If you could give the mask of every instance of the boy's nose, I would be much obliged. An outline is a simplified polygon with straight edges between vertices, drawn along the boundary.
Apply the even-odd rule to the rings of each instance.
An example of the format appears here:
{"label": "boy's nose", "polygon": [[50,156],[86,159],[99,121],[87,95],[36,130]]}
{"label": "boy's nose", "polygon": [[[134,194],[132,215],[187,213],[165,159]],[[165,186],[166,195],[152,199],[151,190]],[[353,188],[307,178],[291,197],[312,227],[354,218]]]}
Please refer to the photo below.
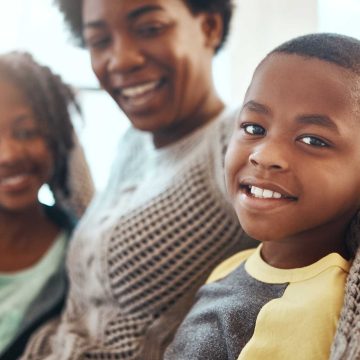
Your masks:
{"label": "boy's nose", "polygon": [[118,36],[114,38],[112,46],[109,54],[108,65],[108,70],[111,72],[120,72],[127,73],[132,72],[142,67],[145,63],[145,58],[135,41],[128,40],[121,36]]}
{"label": "boy's nose", "polygon": [[271,143],[273,144],[263,144],[263,146],[257,148],[250,154],[249,159],[250,164],[260,169],[271,171],[276,171],[287,170],[289,166],[287,158],[287,153],[285,149],[280,147],[279,144]]}

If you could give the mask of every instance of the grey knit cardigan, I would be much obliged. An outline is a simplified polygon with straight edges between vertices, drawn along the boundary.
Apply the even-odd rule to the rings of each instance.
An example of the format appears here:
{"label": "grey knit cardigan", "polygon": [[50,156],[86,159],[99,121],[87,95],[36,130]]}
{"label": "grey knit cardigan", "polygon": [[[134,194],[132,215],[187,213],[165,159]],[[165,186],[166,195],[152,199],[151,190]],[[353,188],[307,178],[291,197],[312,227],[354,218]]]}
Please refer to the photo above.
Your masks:
{"label": "grey knit cardigan", "polygon": [[345,292],[344,304],[342,309],[338,326],[334,341],[332,346],[330,358],[332,360],[355,360],[360,359],[360,247],[358,246],[360,243],[360,211],[353,221],[351,225],[348,238],[348,242],[350,249],[354,255],[354,259],[347,281]]}

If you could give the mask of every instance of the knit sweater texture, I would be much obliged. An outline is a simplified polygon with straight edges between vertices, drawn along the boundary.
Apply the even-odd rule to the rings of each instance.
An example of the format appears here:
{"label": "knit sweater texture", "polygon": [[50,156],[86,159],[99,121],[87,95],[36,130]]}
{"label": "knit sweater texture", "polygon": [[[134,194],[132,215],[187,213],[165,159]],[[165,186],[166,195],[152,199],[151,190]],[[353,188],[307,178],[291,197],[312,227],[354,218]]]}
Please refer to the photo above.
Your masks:
{"label": "knit sweater texture", "polygon": [[121,141],[113,171],[107,190],[96,200],[87,212],[74,235],[68,258],[68,267],[71,284],[69,299],[62,318],[49,324],[34,337],[23,359],[141,359],[152,360],[143,349],[148,330],[155,321],[181,301],[185,294],[193,294],[216,265],[231,254],[254,245],[243,233],[231,206],[226,200],[223,173],[223,157],[233,127],[234,113],[225,112],[209,123],[176,143],[161,149],[154,149],[150,135],[131,128]]}
{"label": "knit sweater texture", "polygon": [[334,341],[332,345],[330,360],[355,360],[360,359],[360,246],[360,212],[354,217],[348,233],[348,243],[350,251],[354,254],[354,260],[346,283],[344,302],[340,317],[338,326]]}

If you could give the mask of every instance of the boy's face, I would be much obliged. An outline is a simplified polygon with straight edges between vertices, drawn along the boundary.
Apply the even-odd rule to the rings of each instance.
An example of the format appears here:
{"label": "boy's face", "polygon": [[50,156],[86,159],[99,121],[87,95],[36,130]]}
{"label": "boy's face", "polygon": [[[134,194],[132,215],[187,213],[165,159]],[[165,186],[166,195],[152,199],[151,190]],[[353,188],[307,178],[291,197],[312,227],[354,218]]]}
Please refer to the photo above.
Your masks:
{"label": "boy's face", "polygon": [[360,119],[355,112],[354,102],[350,89],[353,84],[347,71],[335,65],[313,58],[304,58],[296,55],[276,54],[266,59],[256,71],[245,98],[225,160],[227,186],[232,202],[242,226],[249,235],[261,241],[287,241],[302,238],[312,241],[324,240],[328,237],[330,241],[342,241],[346,227],[359,206],[360,190]]}

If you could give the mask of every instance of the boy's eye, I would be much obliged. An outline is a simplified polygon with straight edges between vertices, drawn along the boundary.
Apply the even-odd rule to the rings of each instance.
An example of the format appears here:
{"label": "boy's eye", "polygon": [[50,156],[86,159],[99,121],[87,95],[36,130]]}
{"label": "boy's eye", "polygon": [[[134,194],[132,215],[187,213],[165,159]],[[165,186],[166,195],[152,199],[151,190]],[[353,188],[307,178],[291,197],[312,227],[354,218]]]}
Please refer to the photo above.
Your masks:
{"label": "boy's eye", "polygon": [[312,136],[304,136],[299,139],[299,140],[304,143],[308,145],[314,146],[317,147],[328,147],[329,145],[324,141],[316,137]]}
{"label": "boy's eye", "polygon": [[262,126],[255,124],[242,124],[241,127],[242,128],[244,129],[245,133],[252,135],[258,136],[262,136],[265,135],[265,130]]}

